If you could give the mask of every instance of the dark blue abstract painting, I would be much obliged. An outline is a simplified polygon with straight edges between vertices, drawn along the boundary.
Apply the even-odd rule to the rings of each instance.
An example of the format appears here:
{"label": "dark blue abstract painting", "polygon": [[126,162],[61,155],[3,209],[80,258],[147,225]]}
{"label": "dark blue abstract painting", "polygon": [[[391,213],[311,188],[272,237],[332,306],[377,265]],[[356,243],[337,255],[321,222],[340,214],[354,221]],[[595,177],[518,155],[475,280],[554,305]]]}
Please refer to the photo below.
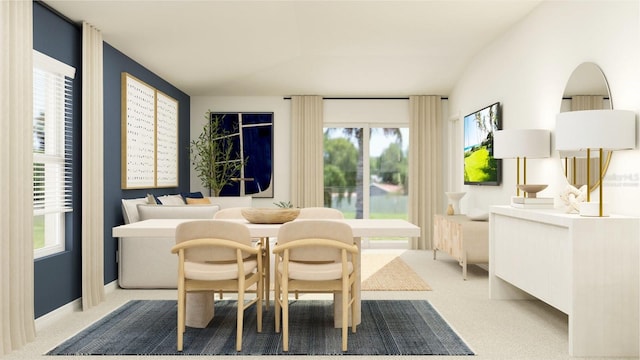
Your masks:
{"label": "dark blue abstract painting", "polygon": [[233,138],[233,152],[238,157],[233,161],[245,161],[237,180],[222,189],[220,196],[241,196],[250,195],[254,197],[273,198],[273,113],[267,112],[242,112],[228,113],[218,112],[211,113],[211,117],[223,117],[222,124],[226,132],[230,133]]}

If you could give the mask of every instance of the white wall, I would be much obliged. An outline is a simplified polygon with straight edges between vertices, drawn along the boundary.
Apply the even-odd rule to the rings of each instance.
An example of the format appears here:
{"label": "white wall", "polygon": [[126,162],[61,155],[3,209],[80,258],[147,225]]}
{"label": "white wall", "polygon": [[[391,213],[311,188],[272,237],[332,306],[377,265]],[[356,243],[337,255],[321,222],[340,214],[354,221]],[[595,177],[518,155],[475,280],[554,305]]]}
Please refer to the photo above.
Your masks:
{"label": "white wall", "polygon": [[[216,112],[274,112],[274,177],[273,181],[274,187],[274,198],[253,198],[253,207],[273,207],[273,201],[290,201],[290,156],[290,101],[279,97],[213,97],[191,96],[191,130],[190,139],[195,139],[200,133],[205,122],[205,113],[209,110]],[[207,191],[201,184],[191,165],[190,181],[191,191]]]}
{"label": "white wall", "polygon": [[[503,129],[533,128],[554,129],[556,115],[560,111],[562,94],[572,72],[581,62],[593,62],[601,67],[609,83],[614,108],[637,111],[640,107],[640,80],[639,1],[548,1],[543,3],[523,20],[477,55],[470,64],[449,97],[449,112],[456,115],[455,136],[449,142],[461,142],[462,134],[461,120],[464,115],[496,101],[502,102]],[[640,149],[615,152],[607,174],[610,180],[614,176],[625,176],[626,182],[611,180],[605,181],[604,199],[611,204],[611,213],[640,215],[640,208],[636,205],[640,199]],[[491,205],[508,204],[510,197],[515,195],[516,172],[514,159],[503,159],[503,185],[496,187],[476,187],[462,186],[462,146],[452,147],[459,153],[451,155],[459,163],[450,170],[451,183],[468,192],[461,205],[463,211],[476,207],[487,208]],[[550,184],[540,195],[556,197],[566,185],[552,134],[552,159],[532,159],[527,162],[527,182]]]}

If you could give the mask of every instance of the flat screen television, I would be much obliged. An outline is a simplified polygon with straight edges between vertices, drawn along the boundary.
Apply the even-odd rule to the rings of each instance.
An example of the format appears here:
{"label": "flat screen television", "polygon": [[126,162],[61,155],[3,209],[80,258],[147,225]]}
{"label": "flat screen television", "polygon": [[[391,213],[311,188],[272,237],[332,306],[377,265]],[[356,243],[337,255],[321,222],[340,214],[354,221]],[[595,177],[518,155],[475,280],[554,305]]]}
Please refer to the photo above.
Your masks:
{"label": "flat screen television", "polygon": [[495,131],[502,129],[501,118],[500,103],[498,102],[471,113],[464,117],[464,185],[491,185],[495,186],[500,185],[501,179],[501,160],[493,158],[493,135]]}

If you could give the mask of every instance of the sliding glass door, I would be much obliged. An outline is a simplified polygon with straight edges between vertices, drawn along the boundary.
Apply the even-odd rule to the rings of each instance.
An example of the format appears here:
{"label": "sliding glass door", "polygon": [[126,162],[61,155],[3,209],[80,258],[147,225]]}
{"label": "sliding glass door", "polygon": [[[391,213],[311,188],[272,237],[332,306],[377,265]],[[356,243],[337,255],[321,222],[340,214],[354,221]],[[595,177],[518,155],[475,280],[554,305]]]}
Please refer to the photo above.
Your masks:
{"label": "sliding glass door", "polygon": [[[341,210],[346,218],[371,219],[408,219],[407,193],[408,149],[409,132],[407,127],[373,127],[367,125],[360,127],[333,127],[324,129],[324,190],[325,206]],[[368,239],[372,241],[382,240],[405,241],[406,239]]]}

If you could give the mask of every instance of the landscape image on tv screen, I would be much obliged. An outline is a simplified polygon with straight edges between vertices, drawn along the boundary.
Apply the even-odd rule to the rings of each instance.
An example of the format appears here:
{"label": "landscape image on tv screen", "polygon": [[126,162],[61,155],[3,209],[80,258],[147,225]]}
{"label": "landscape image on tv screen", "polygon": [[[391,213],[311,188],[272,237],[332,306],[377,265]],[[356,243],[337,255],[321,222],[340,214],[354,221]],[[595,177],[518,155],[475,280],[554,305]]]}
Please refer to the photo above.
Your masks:
{"label": "landscape image on tv screen", "polygon": [[501,129],[500,108],[500,104],[496,103],[472,113],[464,117],[464,184],[469,185],[500,185],[500,160],[493,157],[493,135],[495,131]]}

